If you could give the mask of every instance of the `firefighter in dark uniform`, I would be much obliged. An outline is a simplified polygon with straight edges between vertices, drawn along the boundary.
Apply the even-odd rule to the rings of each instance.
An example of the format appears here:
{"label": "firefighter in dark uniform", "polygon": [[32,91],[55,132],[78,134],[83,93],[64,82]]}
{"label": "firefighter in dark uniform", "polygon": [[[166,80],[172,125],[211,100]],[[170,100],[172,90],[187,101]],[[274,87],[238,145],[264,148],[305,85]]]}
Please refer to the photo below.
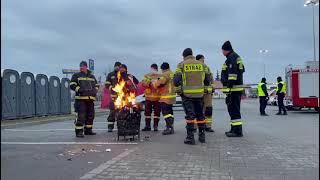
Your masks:
{"label": "firefighter in dark uniform", "polygon": [[[205,122],[206,127],[205,130],[207,132],[214,132],[213,128],[212,130],[213,121],[212,112],[213,110],[212,105],[214,89],[214,84],[213,73],[211,72],[209,67],[208,66],[208,70],[210,74],[211,83],[207,86],[205,86],[204,102],[204,112],[206,124]],[[196,56],[196,60],[198,60],[204,63],[205,57],[202,55],[200,54]]]}
{"label": "firefighter in dark uniform", "polygon": [[269,100],[267,89],[266,82],[266,78],[262,78],[261,82],[259,83],[257,87],[258,91],[259,100],[260,106],[260,115],[263,116],[268,116],[265,112],[265,111],[267,104],[268,98]]}
{"label": "firefighter in dark uniform", "polygon": [[80,62],[80,72],[73,75],[71,79],[70,86],[71,90],[76,91],[75,102],[75,111],[77,114],[77,118],[75,122],[75,131],[76,137],[84,137],[84,135],[93,135],[97,134],[92,131],[93,126],[93,122],[95,114],[94,103],[99,86],[95,77],[88,69],[85,61]]}
{"label": "firefighter in dark uniform", "polygon": [[280,76],[278,77],[277,78],[277,84],[276,91],[278,103],[278,106],[279,110],[277,114],[275,115],[282,115],[281,111],[283,110],[283,115],[287,115],[287,113],[286,109],[284,105],[284,99],[286,91],[286,84],[283,80],[282,82],[282,78]]}
{"label": "firefighter in dark uniform", "polygon": [[199,140],[201,143],[205,143],[205,118],[203,112],[203,106],[204,86],[208,86],[210,82],[210,76],[208,68],[205,64],[201,62],[196,60],[194,56],[191,48],[188,48],[183,51],[183,61],[178,64],[174,77],[174,83],[176,87],[181,87],[181,96],[184,109],[185,113],[187,136],[183,143],[188,144],[195,144],[194,134],[195,124],[197,124],[199,129]]}
{"label": "firefighter in dark uniform", "polygon": [[144,131],[151,131],[151,127],[152,111],[154,111],[153,117],[154,123],[153,128],[154,126],[154,131],[158,131],[158,126],[161,110],[161,105],[159,101],[160,97],[159,94],[158,89],[152,86],[152,82],[153,80],[157,80],[160,76],[158,72],[158,68],[157,64],[152,64],[151,67],[151,72],[145,75],[143,81],[142,80],[142,85],[145,89],[144,93],[146,101],[145,102],[145,127],[141,130]]}
{"label": "firefighter in dark uniform", "polygon": [[115,111],[114,102],[117,97],[117,96],[116,92],[112,90],[118,82],[118,78],[117,74],[119,70],[121,64],[120,62],[116,62],[114,65],[114,70],[108,74],[106,78],[105,87],[110,90],[111,94],[111,100],[109,106],[110,112],[109,110],[109,115],[107,119],[108,127],[108,132],[112,132],[114,128],[115,118]]}
{"label": "firefighter in dark uniform", "polygon": [[230,41],[227,41],[223,44],[222,49],[223,55],[227,58],[222,68],[221,75],[221,79],[223,86],[222,91],[227,94],[226,101],[227,107],[230,117],[231,130],[225,133],[227,137],[243,137],[242,128],[242,123],[240,110],[241,96],[244,90],[243,85],[243,74],[245,70],[241,57],[233,51]]}
{"label": "firefighter in dark uniform", "polygon": [[153,80],[152,83],[153,87],[159,90],[160,97],[159,101],[161,104],[161,108],[162,114],[166,123],[166,128],[162,133],[163,135],[167,135],[174,134],[174,121],[173,106],[176,102],[176,95],[174,86],[173,81],[174,73],[170,70],[170,66],[167,62],[163,62],[160,68],[161,68],[162,72],[161,76],[156,80]]}

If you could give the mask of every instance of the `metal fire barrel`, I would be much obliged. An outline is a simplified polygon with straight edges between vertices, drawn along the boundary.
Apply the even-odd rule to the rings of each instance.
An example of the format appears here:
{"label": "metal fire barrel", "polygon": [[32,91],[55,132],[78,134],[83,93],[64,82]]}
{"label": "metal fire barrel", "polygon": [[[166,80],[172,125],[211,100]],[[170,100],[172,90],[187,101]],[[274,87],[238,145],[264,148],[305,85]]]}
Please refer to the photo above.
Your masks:
{"label": "metal fire barrel", "polygon": [[124,140],[126,137],[127,136],[132,136],[133,139],[133,141],[135,136],[138,136],[138,139],[140,139],[140,131],[141,115],[141,111],[139,108],[135,107],[124,107],[120,109],[117,109],[115,113],[116,113],[115,116],[117,122],[118,136],[118,141],[120,136],[124,136]]}

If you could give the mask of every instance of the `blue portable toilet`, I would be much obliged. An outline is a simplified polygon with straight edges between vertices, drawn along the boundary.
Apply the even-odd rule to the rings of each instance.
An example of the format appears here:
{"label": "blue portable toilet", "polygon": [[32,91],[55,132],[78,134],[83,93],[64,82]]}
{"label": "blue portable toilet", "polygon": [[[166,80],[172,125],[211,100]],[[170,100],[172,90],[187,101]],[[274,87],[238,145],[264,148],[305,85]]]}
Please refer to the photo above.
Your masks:
{"label": "blue portable toilet", "polygon": [[20,99],[19,97],[20,103],[20,112],[19,117],[25,118],[28,117],[33,117],[35,114],[35,86],[34,75],[30,72],[22,72],[20,76]]}
{"label": "blue portable toilet", "polygon": [[19,104],[19,98],[20,78],[19,74],[17,71],[10,69],[4,69],[2,73],[2,118],[5,119],[16,119],[19,115],[20,111]]}
{"label": "blue portable toilet", "polygon": [[55,76],[51,76],[49,79],[49,98],[49,106],[48,113],[51,115],[60,114],[60,80],[59,78]]}
{"label": "blue portable toilet", "polygon": [[61,90],[60,95],[61,99],[60,101],[61,105],[60,106],[61,110],[61,114],[70,114],[71,112],[71,99],[70,84],[70,80],[67,78],[62,78],[61,81]]}
{"label": "blue portable toilet", "polygon": [[38,74],[36,75],[35,86],[35,97],[36,116],[44,116],[48,115],[49,97],[48,92],[49,94],[49,87],[48,78],[46,75],[42,74]]}

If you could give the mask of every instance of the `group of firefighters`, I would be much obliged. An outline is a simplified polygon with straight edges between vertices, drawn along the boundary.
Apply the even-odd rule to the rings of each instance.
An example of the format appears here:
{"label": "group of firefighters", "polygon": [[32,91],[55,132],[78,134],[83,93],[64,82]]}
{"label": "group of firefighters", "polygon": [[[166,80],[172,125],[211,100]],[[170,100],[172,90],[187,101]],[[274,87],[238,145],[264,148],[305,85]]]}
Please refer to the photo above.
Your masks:
{"label": "group of firefighters", "polygon": [[[161,112],[166,124],[166,129],[161,133],[164,135],[174,134],[174,121],[173,106],[176,102],[176,94],[180,95],[185,113],[186,128],[187,134],[184,144],[195,144],[194,134],[198,128],[198,141],[205,144],[205,132],[215,132],[212,128],[213,121],[212,116],[212,97],[214,90],[213,74],[205,63],[205,57],[201,54],[194,56],[191,48],[187,48],[182,52],[183,59],[177,66],[175,72],[170,70],[170,66],[167,62],[163,62],[160,67],[161,73],[158,70],[157,64],[151,64],[151,72],[145,75],[141,83],[145,89],[144,93],[146,98],[145,105],[145,126],[141,131],[151,131],[151,123],[153,118],[153,130],[158,132],[158,127]],[[245,70],[242,59],[233,49],[230,42],[226,41],[222,46],[222,52],[226,59],[221,71],[221,81],[223,85],[222,91],[226,94],[226,102],[230,120],[231,130],[225,133],[227,137],[242,137],[242,122],[240,110],[241,95],[244,90],[243,81],[243,74]],[[93,135],[97,134],[92,131],[94,115],[94,102],[99,85],[95,78],[87,67],[87,63],[84,61],[80,63],[80,72],[73,75],[70,84],[71,89],[76,92],[75,101],[75,110],[77,113],[77,118],[75,122],[75,129],[76,137],[84,137],[84,135]],[[117,97],[117,93],[113,89],[120,80],[117,78],[122,78],[130,90],[136,90],[139,82],[135,77],[127,72],[127,66],[117,61],[114,65],[114,70],[108,74],[104,87],[110,90],[112,100],[109,105],[110,111],[107,119],[108,125],[108,132],[113,132],[115,121],[115,107],[114,103]],[[265,93],[265,97],[260,100],[262,107],[267,97],[265,86],[266,81],[264,78],[260,85],[259,93]],[[262,115],[265,115],[264,106],[260,110]],[[282,88],[278,91],[281,92],[286,88]],[[283,83],[280,77],[279,84]]]}

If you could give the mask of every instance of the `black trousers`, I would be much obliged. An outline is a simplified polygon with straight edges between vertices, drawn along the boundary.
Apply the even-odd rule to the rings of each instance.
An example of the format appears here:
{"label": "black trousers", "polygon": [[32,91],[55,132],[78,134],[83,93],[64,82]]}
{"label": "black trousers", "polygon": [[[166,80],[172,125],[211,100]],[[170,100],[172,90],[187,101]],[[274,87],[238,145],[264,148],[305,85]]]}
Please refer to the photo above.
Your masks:
{"label": "black trousers", "polygon": [[94,101],[90,100],[76,100],[75,103],[75,110],[77,113],[77,119],[75,123],[76,127],[81,128],[79,127],[84,127],[87,129],[92,129],[93,125],[93,121],[95,116]]}
{"label": "black trousers", "polygon": [[153,110],[154,118],[154,119],[158,119],[160,118],[161,108],[161,103],[158,101],[154,101],[146,100],[145,105],[145,118],[147,119],[151,119],[152,112]]}
{"label": "black trousers", "polygon": [[161,108],[162,114],[165,120],[170,119],[174,119],[173,112],[173,105],[171,104],[167,104],[163,102],[161,102]]}
{"label": "black trousers", "polygon": [[267,105],[267,101],[266,96],[261,96],[259,97],[260,109],[260,114],[266,114],[265,111]]}
{"label": "black trousers", "polygon": [[284,104],[284,99],[285,95],[283,94],[279,94],[277,98],[278,100],[278,104],[279,112],[280,114],[283,109],[283,112],[287,112],[286,111]]}
{"label": "black trousers", "polygon": [[108,129],[114,129],[115,119],[115,108],[114,104],[115,98],[112,98],[111,102],[110,100],[109,108],[110,112],[109,110],[109,115],[107,119]]}
{"label": "black trousers", "polygon": [[241,99],[241,93],[235,92],[231,92],[233,93],[228,94],[226,98],[226,102],[229,115],[230,115],[231,125],[234,126],[238,125],[242,125],[240,109]]}
{"label": "black trousers", "polygon": [[204,121],[205,119],[203,111],[203,98],[191,98],[183,96],[182,97],[182,102],[185,113],[186,114],[185,118],[187,122],[186,129],[189,130],[194,130],[194,123],[188,123],[188,121],[196,120],[196,122],[198,125],[199,129],[201,129],[205,128],[205,123]]}

